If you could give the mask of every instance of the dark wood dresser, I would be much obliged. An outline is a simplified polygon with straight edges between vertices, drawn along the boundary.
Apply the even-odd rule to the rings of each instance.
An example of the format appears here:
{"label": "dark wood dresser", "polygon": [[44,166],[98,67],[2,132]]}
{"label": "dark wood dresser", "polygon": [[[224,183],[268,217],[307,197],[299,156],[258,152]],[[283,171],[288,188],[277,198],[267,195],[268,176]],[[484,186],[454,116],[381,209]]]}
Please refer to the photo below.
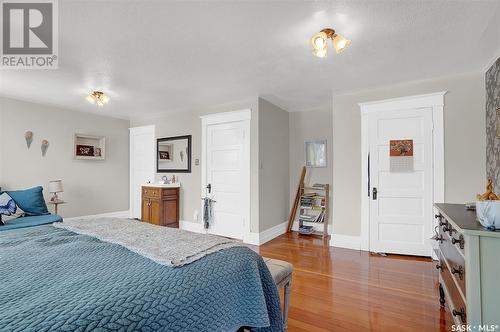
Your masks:
{"label": "dark wood dresser", "polygon": [[179,226],[179,187],[165,187],[152,185],[150,186],[142,186],[142,196],[141,221],[157,225],[178,228]]}
{"label": "dark wood dresser", "polygon": [[472,331],[478,331],[480,326],[491,326],[500,325],[500,231],[488,231],[477,221],[475,211],[468,211],[463,204],[434,204],[439,213],[435,216],[438,220],[438,235],[436,239],[438,246],[437,250],[440,288],[440,300],[442,305],[447,304],[453,316],[455,325],[462,325],[467,324],[474,327]]}

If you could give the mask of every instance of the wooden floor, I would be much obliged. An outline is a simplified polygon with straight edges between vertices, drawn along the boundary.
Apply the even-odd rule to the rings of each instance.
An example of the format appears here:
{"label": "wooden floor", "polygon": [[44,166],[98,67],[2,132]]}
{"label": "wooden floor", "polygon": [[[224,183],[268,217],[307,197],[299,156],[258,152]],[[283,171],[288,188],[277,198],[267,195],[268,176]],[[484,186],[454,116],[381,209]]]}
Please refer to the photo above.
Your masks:
{"label": "wooden floor", "polygon": [[359,251],[331,247],[320,238],[300,236],[296,233],[289,233],[281,236],[259,247],[252,248],[264,256],[291,262],[294,266],[291,294],[291,305],[289,311],[289,331],[450,331],[452,319],[447,309],[440,308],[438,297],[438,272],[430,259],[405,256],[391,255],[384,257]]}

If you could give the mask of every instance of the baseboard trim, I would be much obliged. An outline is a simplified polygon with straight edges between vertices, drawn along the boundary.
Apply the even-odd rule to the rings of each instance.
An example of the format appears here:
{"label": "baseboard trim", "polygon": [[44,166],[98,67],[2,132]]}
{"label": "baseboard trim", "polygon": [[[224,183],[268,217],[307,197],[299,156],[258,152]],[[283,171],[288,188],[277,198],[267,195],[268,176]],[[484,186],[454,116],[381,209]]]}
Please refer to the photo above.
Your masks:
{"label": "baseboard trim", "polygon": [[131,211],[128,210],[124,211],[120,211],[104,213],[91,215],[77,216],[78,217],[63,218],[63,220],[89,219],[97,218],[102,217],[106,217],[125,218],[129,218],[130,216],[130,212]]}
{"label": "baseboard trim", "polygon": [[[259,233],[252,232],[244,234],[242,241],[247,244],[259,246],[275,238],[280,235],[285,234],[287,226],[287,222],[284,222]],[[202,223],[199,223],[190,221],[186,221],[180,220],[180,229],[193,232],[200,233],[208,233],[203,227]]]}
{"label": "baseboard trim", "polygon": [[272,240],[273,239],[287,232],[287,228],[288,222],[286,221],[282,223],[272,227],[259,233],[259,245],[261,245]]}
{"label": "baseboard trim", "polygon": [[243,242],[247,244],[258,246],[261,244],[260,241],[260,234],[258,233],[251,232],[246,234],[243,237]]}
{"label": "baseboard trim", "polygon": [[354,236],[338,234],[332,234],[330,240],[330,246],[349,249],[357,250],[361,250],[361,240],[359,236]]}
{"label": "baseboard trim", "polygon": [[206,233],[206,232],[203,227],[202,223],[198,222],[188,221],[184,220],[180,220],[179,223],[179,228],[183,230],[199,233]]}

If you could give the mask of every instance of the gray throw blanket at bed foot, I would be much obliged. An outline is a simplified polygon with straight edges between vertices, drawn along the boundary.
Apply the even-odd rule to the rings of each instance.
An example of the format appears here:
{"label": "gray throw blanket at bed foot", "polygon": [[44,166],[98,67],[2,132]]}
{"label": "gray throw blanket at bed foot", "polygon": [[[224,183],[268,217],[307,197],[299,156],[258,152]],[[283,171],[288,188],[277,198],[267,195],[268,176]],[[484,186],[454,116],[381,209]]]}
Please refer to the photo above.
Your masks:
{"label": "gray throw blanket at bed foot", "polygon": [[76,219],[53,224],[56,227],[66,229],[81,234],[92,236],[104,241],[121,245],[134,252],[166,266],[181,266],[195,261],[209,254],[235,246],[244,246],[241,242],[214,235],[194,233],[173,228],[158,226],[129,219],[115,218],[94,218],[92,219]]}

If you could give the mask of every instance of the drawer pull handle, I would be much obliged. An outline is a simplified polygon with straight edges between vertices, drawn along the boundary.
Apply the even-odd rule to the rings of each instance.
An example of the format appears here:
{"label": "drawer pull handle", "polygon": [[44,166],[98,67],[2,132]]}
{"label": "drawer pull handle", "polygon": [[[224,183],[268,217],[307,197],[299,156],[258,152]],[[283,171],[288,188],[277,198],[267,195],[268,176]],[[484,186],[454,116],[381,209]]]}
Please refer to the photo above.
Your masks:
{"label": "drawer pull handle", "polygon": [[451,273],[454,274],[458,274],[460,280],[464,279],[463,278],[463,276],[464,270],[463,272],[463,267],[460,265],[458,269],[454,268],[452,268]]}
{"label": "drawer pull handle", "polygon": [[451,240],[453,244],[457,244],[458,242],[460,249],[464,249],[464,239],[463,235],[460,235],[459,239],[453,238],[451,239],[453,240]]}
{"label": "drawer pull handle", "polygon": [[437,214],[436,213],[435,218],[439,220],[439,226],[443,226],[447,225],[447,221],[445,219],[443,222],[443,216],[441,214]]}
{"label": "drawer pull handle", "polygon": [[443,243],[444,239],[442,235],[438,235],[436,234],[432,239],[438,242]]}
{"label": "drawer pull handle", "polygon": [[465,319],[466,314],[464,308],[460,308],[460,310],[458,311],[455,309],[454,308],[452,312],[453,316],[460,316],[460,318],[462,323],[465,323],[466,320]]}

